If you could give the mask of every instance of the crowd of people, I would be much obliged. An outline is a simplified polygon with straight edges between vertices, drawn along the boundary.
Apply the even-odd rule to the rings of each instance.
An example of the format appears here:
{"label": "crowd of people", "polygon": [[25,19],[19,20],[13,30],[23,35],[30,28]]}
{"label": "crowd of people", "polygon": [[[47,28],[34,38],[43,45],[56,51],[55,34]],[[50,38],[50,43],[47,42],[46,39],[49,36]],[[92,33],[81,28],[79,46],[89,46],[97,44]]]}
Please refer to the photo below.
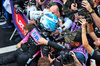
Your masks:
{"label": "crowd of people", "polygon": [[[27,3],[31,2],[35,3],[33,4],[36,8],[37,11],[43,11],[43,13],[40,15],[42,16],[45,15],[46,16],[44,12],[47,12],[48,12],[50,16],[58,19],[57,20],[57,24],[48,24],[51,26],[57,28],[52,28],[44,24],[45,23],[46,19],[44,19],[45,21],[41,22],[41,17],[40,18],[40,22],[43,23],[43,25],[50,28],[52,30],[47,30],[43,29],[48,33],[49,31],[49,40],[45,37],[39,38],[38,42],[37,40],[37,45],[35,44],[31,35],[31,30],[38,25],[39,25],[38,23],[39,19],[28,19],[27,17],[28,22],[23,28],[26,35],[25,38],[20,41],[16,46],[17,50],[13,52],[7,56],[0,58],[0,65],[9,64],[9,63],[13,63],[13,66],[99,66],[100,64],[100,57],[99,59],[100,53],[100,32],[100,10],[100,1],[98,0],[30,0],[32,1],[24,0],[14,0],[13,7],[17,8],[22,8],[23,10],[27,8],[27,9],[31,7],[33,5],[27,4],[27,6],[23,3]],[[6,28],[10,28],[13,26],[10,26],[6,25],[10,22],[7,22],[7,24],[0,27],[2,27],[3,28],[7,26],[9,27]],[[59,40],[55,41],[56,38],[60,38]],[[10,16],[7,21],[11,20]],[[50,37],[52,37],[53,35],[54,39]],[[49,19],[53,20],[51,18]],[[11,15],[10,13],[9,16]],[[56,21],[55,18],[54,20]],[[27,16],[27,14],[25,15]],[[62,37],[64,38],[61,38]]]}

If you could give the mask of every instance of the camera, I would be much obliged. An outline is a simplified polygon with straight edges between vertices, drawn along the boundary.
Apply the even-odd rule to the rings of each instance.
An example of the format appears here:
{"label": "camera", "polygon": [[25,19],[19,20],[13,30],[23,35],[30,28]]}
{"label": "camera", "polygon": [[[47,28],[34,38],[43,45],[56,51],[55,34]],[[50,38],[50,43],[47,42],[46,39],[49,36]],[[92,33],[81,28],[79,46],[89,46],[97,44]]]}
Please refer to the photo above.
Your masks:
{"label": "camera", "polygon": [[26,8],[24,11],[21,7],[17,7],[15,13],[16,11],[16,14],[20,13],[21,14],[26,14],[27,12]]}
{"label": "camera", "polygon": [[[84,16],[84,17],[88,23],[93,23],[92,19],[89,12],[87,12],[81,11],[83,12],[78,12],[78,15]],[[79,19],[78,21],[80,21]]]}
{"label": "camera", "polygon": [[71,54],[68,50],[66,51],[62,51],[61,50],[60,55],[61,56],[57,57],[57,60],[61,61],[62,63],[66,65],[67,64],[74,62],[74,60],[72,56],[72,52]]}
{"label": "camera", "polygon": [[[18,13],[22,14],[26,14],[26,16],[28,12],[31,11],[36,11],[37,9],[35,5],[35,2],[33,1],[29,1],[31,2],[25,2],[24,5],[24,9],[23,9],[17,4],[14,5],[15,10],[16,8],[16,12],[18,15]],[[29,6],[28,8],[26,7]]]}

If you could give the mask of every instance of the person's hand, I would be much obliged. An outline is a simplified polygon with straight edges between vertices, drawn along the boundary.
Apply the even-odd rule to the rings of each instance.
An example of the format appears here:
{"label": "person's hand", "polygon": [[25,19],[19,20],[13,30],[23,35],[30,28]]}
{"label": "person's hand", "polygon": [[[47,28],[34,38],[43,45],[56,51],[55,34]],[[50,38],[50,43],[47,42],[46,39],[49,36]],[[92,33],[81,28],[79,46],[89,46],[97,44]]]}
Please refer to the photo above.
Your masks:
{"label": "person's hand", "polygon": [[63,27],[63,24],[61,19],[59,19],[59,23],[60,27]]}
{"label": "person's hand", "polygon": [[63,0],[63,4],[65,4],[67,1],[68,0]]}
{"label": "person's hand", "polygon": [[21,44],[17,44],[16,47],[16,48],[20,48],[21,46]]}
{"label": "person's hand", "polygon": [[48,54],[48,57],[51,64],[55,59],[56,58],[51,59],[50,54]]}
{"label": "person's hand", "polygon": [[54,33],[53,32],[49,35],[52,36]]}
{"label": "person's hand", "polygon": [[38,44],[36,45],[43,45],[43,44],[47,45],[48,41],[46,39],[42,38],[41,37],[38,41]]}
{"label": "person's hand", "polygon": [[24,42],[22,41],[20,41],[16,46],[16,48],[20,48],[22,43]]}
{"label": "person's hand", "polygon": [[92,62],[90,66],[95,66],[97,65],[94,65]]}
{"label": "person's hand", "polygon": [[72,57],[75,59],[77,59],[77,58],[74,52],[72,51],[69,52],[72,53]]}
{"label": "person's hand", "polygon": [[36,0],[37,5],[39,2],[39,0]]}
{"label": "person's hand", "polygon": [[85,8],[89,11],[92,9],[91,6],[87,0],[83,0],[85,1],[82,1],[82,5],[81,6]]}
{"label": "person's hand", "polygon": [[28,20],[29,22],[34,24],[35,26],[36,24],[36,23],[34,19],[30,20]]}
{"label": "person's hand", "polygon": [[82,19],[82,17],[79,21],[80,24],[82,24],[82,26],[86,26],[87,24],[87,23],[86,19]]}
{"label": "person's hand", "polygon": [[97,38],[94,43],[96,46],[100,46],[100,38]]}
{"label": "person's hand", "polygon": [[69,52],[72,53],[72,56],[74,60],[76,66],[83,66],[79,61],[76,56],[74,52],[72,51]]}
{"label": "person's hand", "polygon": [[71,5],[71,9],[74,10],[78,10],[77,5],[77,3],[72,3]]}

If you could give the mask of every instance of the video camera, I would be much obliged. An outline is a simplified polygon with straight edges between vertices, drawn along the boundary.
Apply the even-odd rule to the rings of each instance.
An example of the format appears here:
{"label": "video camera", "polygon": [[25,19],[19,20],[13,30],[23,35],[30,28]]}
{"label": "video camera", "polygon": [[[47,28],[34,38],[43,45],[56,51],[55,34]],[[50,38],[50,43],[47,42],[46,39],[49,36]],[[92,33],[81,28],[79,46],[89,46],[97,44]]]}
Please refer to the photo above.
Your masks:
{"label": "video camera", "polygon": [[29,20],[33,20],[32,19],[36,20],[42,16],[42,14],[44,14],[51,13],[46,9],[44,9],[44,11],[32,10],[28,10],[27,12],[27,16]]}
{"label": "video camera", "polygon": [[[23,14],[27,14],[30,10],[34,11],[38,10],[37,9],[35,5],[36,3],[33,1],[29,1],[31,2],[26,1],[24,4],[24,8],[26,9],[22,9],[18,4],[14,4],[14,7],[16,10],[17,15],[18,13]],[[29,6],[28,8],[26,7]]]}
{"label": "video camera", "polygon": [[[31,6],[27,8],[24,9],[24,10],[20,7],[19,6],[15,7],[17,15],[18,13],[22,14],[26,14],[27,18],[30,20],[34,19],[36,22],[38,18],[39,19],[42,15],[43,14],[51,13],[48,11],[50,10],[45,9],[42,11],[38,11],[37,7],[33,4],[35,3],[31,4]],[[25,4],[26,7],[28,4]]]}

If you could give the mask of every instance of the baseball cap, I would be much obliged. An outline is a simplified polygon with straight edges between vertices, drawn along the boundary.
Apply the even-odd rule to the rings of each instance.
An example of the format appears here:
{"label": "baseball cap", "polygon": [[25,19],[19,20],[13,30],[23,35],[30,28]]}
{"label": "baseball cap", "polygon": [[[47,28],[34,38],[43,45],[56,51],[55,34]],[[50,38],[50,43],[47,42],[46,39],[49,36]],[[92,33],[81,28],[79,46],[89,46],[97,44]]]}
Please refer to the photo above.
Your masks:
{"label": "baseball cap", "polygon": [[68,43],[77,42],[82,42],[81,33],[81,28],[78,29],[78,30],[74,32],[69,32],[67,29],[67,35],[63,38],[66,40],[64,41]]}
{"label": "baseball cap", "polygon": [[50,7],[54,5],[57,5],[56,2],[50,1],[47,5]]}

